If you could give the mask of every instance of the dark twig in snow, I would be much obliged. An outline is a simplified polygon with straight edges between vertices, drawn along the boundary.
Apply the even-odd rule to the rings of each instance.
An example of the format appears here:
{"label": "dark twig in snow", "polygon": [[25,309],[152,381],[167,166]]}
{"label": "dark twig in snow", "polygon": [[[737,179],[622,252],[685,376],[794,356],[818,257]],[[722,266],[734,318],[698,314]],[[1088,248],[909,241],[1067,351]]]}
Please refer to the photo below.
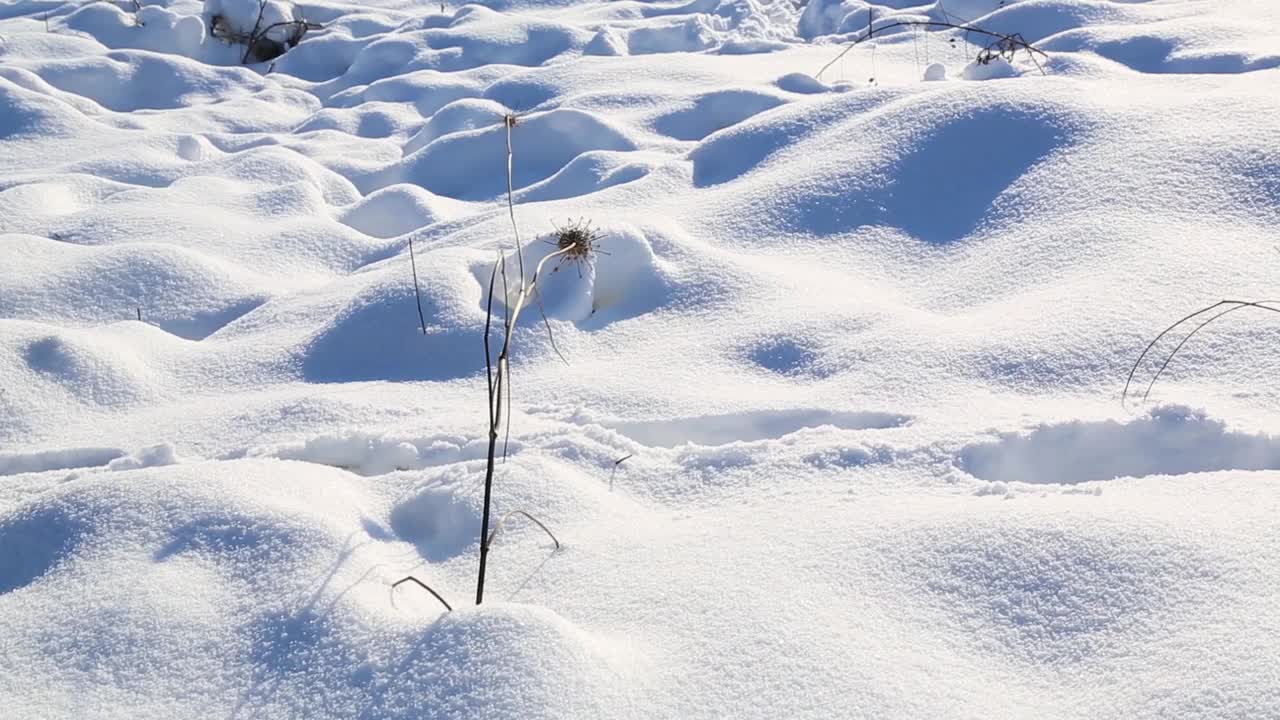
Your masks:
{"label": "dark twig in snow", "polygon": [[420,291],[417,271],[412,236],[408,238],[408,246],[410,251],[411,267],[418,313],[420,320],[422,333],[426,336],[427,332]]}

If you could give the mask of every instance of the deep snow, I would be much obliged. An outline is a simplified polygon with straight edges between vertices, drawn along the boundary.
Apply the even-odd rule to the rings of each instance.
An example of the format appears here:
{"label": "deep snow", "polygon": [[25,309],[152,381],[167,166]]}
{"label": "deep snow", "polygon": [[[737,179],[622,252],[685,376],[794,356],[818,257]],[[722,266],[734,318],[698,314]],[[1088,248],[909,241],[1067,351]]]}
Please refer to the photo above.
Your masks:
{"label": "deep snow", "polygon": [[[1184,347],[1143,406],[1120,405],[1124,377],[1146,342],[1173,320],[1222,298],[1269,299],[1280,264],[1280,6],[1270,0],[854,0],[535,1],[270,2],[263,18],[321,23],[281,58],[243,68],[243,47],[209,37],[212,14],[253,30],[257,2],[0,0],[0,716],[20,718],[701,718],[1280,717],[1280,402],[1277,323],[1270,313],[1233,312]],[[515,251],[506,202],[506,113],[518,113],[512,181],[526,264],[548,255],[556,228],[589,219],[601,249],[585,266],[551,260],[543,294],[556,348],[531,310],[516,335],[511,446],[495,485],[495,512],[526,509],[548,524],[564,549],[517,517],[494,544],[485,606],[473,607],[485,449],[484,290],[495,257]],[[1049,58],[976,65],[977,37],[889,25],[905,21],[970,22],[1035,43]],[[814,77],[871,19],[880,32]],[[453,603],[451,614],[413,585],[390,587],[411,572]],[[422,334],[409,263],[411,239],[422,296]]]}

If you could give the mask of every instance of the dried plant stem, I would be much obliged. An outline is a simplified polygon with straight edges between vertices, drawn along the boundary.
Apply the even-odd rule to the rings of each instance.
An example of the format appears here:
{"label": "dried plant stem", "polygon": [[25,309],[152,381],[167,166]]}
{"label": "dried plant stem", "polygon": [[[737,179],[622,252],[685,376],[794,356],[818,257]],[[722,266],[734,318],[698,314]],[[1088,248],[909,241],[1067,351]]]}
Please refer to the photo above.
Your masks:
{"label": "dried plant stem", "polygon": [[509,384],[509,358],[514,331],[520,315],[530,296],[536,293],[541,274],[548,261],[572,251],[574,246],[570,246],[547,255],[539,261],[528,283],[522,285],[506,318],[502,346],[496,362],[496,373],[490,353],[489,331],[492,324],[492,300],[498,273],[505,270],[505,258],[500,256],[491,275],[485,328],[486,370],[489,381],[489,442],[484,487],[479,568],[477,584],[476,605],[482,604],[490,534],[489,530],[492,498],[492,486],[497,456],[497,441],[503,413],[503,391]]}
{"label": "dried plant stem", "polygon": [[523,291],[525,279],[522,247],[518,227],[514,214],[513,185],[513,130],[517,123],[517,117],[513,114],[509,114],[504,117],[504,123],[506,132],[507,160],[507,204],[515,241],[518,264],[518,269],[520,273],[520,286]]}
{"label": "dried plant stem", "polygon": [[519,515],[528,519],[534,523],[544,531],[553,541],[557,550],[561,549],[562,546],[554,534],[540,521],[528,512],[521,510],[515,510],[505,514],[499,521],[488,538],[488,543],[491,547],[496,538],[507,522],[512,516]]}
{"label": "dried plant stem", "polygon": [[411,576],[407,576],[392,585],[392,591],[401,584],[408,582],[414,583],[428,592],[434,597],[449,611],[453,609],[449,603],[438,593],[433,589],[415,577]]}
{"label": "dried plant stem", "polygon": [[[1135,362],[1128,375],[1122,394],[1121,402],[1123,406],[1127,398],[1130,387],[1138,369],[1147,356],[1162,339],[1183,325],[1198,319],[1198,324],[1179,342],[1165,359],[1147,386],[1142,399],[1145,403],[1155,383],[1164,372],[1181,349],[1192,337],[1209,324],[1227,314],[1246,308],[1253,308],[1280,313],[1280,309],[1271,305],[1280,305],[1280,300],[1243,301],[1239,300],[1222,300],[1185,316],[1169,326],[1152,340],[1144,349]],[[1201,319],[1208,313],[1214,313],[1205,319]]]}
{"label": "dried plant stem", "polygon": [[418,277],[416,270],[416,263],[412,235],[408,240],[408,245],[410,253],[411,265],[415,296],[422,333],[426,336],[427,330],[423,309]]}

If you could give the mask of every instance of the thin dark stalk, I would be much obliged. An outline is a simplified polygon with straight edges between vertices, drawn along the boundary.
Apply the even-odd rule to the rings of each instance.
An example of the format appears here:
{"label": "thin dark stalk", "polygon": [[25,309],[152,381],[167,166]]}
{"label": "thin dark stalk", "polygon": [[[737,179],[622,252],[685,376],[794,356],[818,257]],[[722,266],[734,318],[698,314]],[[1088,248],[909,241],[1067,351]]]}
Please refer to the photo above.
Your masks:
{"label": "thin dark stalk", "polygon": [[[496,374],[491,371],[488,348],[488,329],[491,325],[492,303],[488,305],[486,323],[486,368],[494,379],[490,386],[490,407],[489,442],[485,476],[481,534],[481,543],[476,596],[476,605],[482,604],[490,536],[489,527],[491,513],[492,487],[497,457],[497,442],[499,429],[502,425],[502,402],[504,386],[509,380],[509,356],[512,345],[513,334],[520,314],[529,298],[536,290],[538,280],[547,262],[574,249],[577,244],[572,244],[567,247],[547,255],[538,263],[529,282],[518,291],[513,306],[509,307],[505,323],[503,342],[497,361]],[[492,297],[498,271],[498,264],[502,266],[505,286],[505,257],[499,259],[490,281],[489,296]],[[508,407],[508,420],[511,411]]]}
{"label": "thin dark stalk", "polygon": [[1228,313],[1249,307],[1280,313],[1280,309],[1265,304],[1280,304],[1280,300],[1243,301],[1239,300],[1223,300],[1198,310],[1178,320],[1159,334],[1146,346],[1133,365],[1127,377],[1121,399],[1123,405],[1136,372],[1146,357],[1161,340],[1182,325],[1224,306],[1232,306],[1227,309],[1217,313],[1202,321],[1181,341],[1164,361],[1144,393],[1143,400],[1145,402],[1156,380],[1164,371],[1178,352],[1189,339],[1210,323]]}
{"label": "thin dark stalk", "polygon": [[406,582],[413,582],[428,592],[440,602],[449,612],[453,609],[449,603],[438,593],[433,589],[415,577],[411,576],[407,576],[392,585],[392,590]]}
{"label": "thin dark stalk", "polygon": [[[859,44],[873,37],[873,31],[883,32],[900,27],[927,27],[963,30],[966,34],[966,44],[970,32],[993,37],[1014,47],[1025,50],[1034,58],[1036,54],[1047,59],[1047,54],[1015,35],[1006,35],[974,26],[962,25],[948,22],[930,21],[897,21],[874,30],[869,27],[866,34],[853,40],[844,50],[820,69],[814,76],[817,80],[829,68]],[[1037,61],[1037,66],[1043,74],[1043,69]]]}
{"label": "thin dark stalk", "polygon": [[412,237],[411,235],[408,240],[408,244],[410,252],[412,274],[414,285],[415,295],[422,333],[426,336],[427,332],[419,285],[418,275],[416,271],[416,263]]}

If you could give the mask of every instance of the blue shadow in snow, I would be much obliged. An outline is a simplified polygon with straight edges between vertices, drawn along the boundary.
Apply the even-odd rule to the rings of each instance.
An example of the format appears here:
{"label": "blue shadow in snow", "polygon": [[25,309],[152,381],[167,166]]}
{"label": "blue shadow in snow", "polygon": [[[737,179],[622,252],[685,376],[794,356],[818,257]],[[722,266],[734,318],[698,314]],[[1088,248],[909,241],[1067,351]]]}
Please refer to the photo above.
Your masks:
{"label": "blue shadow in snow", "polygon": [[834,178],[830,185],[806,196],[786,214],[793,229],[824,235],[842,233],[866,226],[894,226],[928,243],[941,244],[957,241],[977,229],[1000,194],[1042,160],[1069,142],[1065,131],[1035,112],[1007,106],[994,106],[938,126],[929,134],[918,138],[907,151],[879,170],[876,178]]}

